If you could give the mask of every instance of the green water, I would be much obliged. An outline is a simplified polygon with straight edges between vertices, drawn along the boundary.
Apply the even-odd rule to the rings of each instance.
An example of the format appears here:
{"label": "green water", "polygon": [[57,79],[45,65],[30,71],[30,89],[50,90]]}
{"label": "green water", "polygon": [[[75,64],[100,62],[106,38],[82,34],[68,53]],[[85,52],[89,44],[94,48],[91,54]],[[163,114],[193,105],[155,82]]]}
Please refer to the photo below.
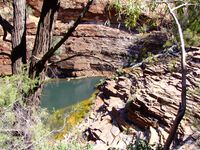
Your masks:
{"label": "green water", "polygon": [[90,78],[74,79],[73,79],[69,81],[65,80],[61,80],[51,81],[45,84],[42,94],[41,101],[41,106],[46,108],[50,111],[59,109],[72,105],[88,98],[89,98],[96,89],[95,90],[95,85],[101,81],[102,77],[88,77]]}

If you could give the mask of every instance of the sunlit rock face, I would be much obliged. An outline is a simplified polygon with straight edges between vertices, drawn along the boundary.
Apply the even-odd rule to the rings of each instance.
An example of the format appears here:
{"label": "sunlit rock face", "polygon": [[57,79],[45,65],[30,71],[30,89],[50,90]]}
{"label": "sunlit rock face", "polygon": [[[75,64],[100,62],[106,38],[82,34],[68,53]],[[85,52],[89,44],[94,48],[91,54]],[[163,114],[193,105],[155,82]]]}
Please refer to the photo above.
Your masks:
{"label": "sunlit rock face", "polygon": [[[92,5],[81,23],[73,34],[58,51],[54,57],[50,61],[52,64],[48,71],[48,75],[52,77],[57,76],[61,77],[72,76],[82,76],[105,75],[109,75],[118,68],[120,68],[128,64],[130,56],[134,55],[138,55],[139,51],[145,49],[150,51],[153,46],[153,50],[159,49],[167,38],[163,33],[158,32],[152,34],[153,36],[149,37],[151,33],[147,34],[133,35],[131,32],[118,27],[117,17],[116,12],[113,7],[111,7],[113,1],[107,0],[103,0],[101,1],[94,1]],[[87,0],[77,0],[73,1],[69,0],[61,0],[60,7],[58,15],[58,20],[55,26],[54,36],[53,42],[58,41],[73,23],[81,12],[83,7],[87,2]],[[37,17],[39,17],[42,4],[42,0],[28,0],[29,5],[33,8],[33,14]],[[147,38],[151,38],[147,41]]]}
{"label": "sunlit rock face", "polygon": [[[122,67],[126,61],[129,51],[129,46],[130,48],[133,42],[133,38],[132,35],[119,29],[105,26],[104,25],[108,21],[110,21],[110,17],[108,13],[108,1],[95,1],[83,19],[83,23],[78,26],[72,37],[69,38],[65,43],[58,51],[54,57],[50,60],[53,64],[48,71],[48,75],[52,77],[55,75],[60,77],[73,76],[78,76],[109,75],[117,68]],[[52,40],[58,41],[77,17],[78,17],[81,12],[83,7],[87,2],[87,0],[78,0],[74,1],[62,0],[61,5],[58,16],[58,20],[55,26],[55,30],[54,35],[57,36]],[[28,2],[33,10],[33,14],[37,17],[39,17],[42,4],[42,0],[29,0]],[[116,16],[112,15],[112,22],[116,22]],[[54,62],[59,61],[66,58],[70,58],[55,64]],[[29,33],[35,32],[33,28]]]}
{"label": "sunlit rock face", "polygon": [[[141,51],[150,51],[160,50],[161,46],[167,40],[166,35],[160,32],[156,32],[143,34],[136,34],[123,28],[123,22],[120,27],[118,22],[116,12],[111,6],[110,8],[111,1],[107,0],[102,0],[100,1],[94,1],[94,2],[81,23],[73,34],[58,50],[53,58],[51,58],[48,72],[48,76],[53,77],[82,76],[91,76],[104,75],[108,76],[118,68],[126,66],[130,63],[130,56],[138,56]],[[87,2],[87,0],[61,0],[61,6],[58,15],[58,19],[55,25],[54,36],[52,43],[53,44],[59,41],[79,15],[83,7]],[[34,44],[34,40],[43,0],[27,0],[28,6],[27,31],[27,45],[28,55],[29,57]],[[5,58],[3,57],[0,63],[5,68],[1,70],[0,74],[11,73],[10,62],[6,61],[7,66],[3,65]],[[11,51],[11,44],[4,42],[4,49]],[[0,26],[0,39],[2,39],[3,31]]]}
{"label": "sunlit rock face", "polygon": [[[163,145],[167,138],[173,123],[173,121],[177,114],[181,99],[181,72],[180,53],[176,53],[176,56],[170,54],[160,55],[157,60],[146,62],[142,66],[123,69],[123,73],[119,76],[115,77],[115,79],[107,79],[99,88],[100,91],[95,102],[95,107],[88,120],[84,122],[87,126],[85,130],[81,128],[84,132],[87,140],[94,141],[94,148],[102,147],[106,149],[113,147],[122,149],[126,149],[126,146],[131,143],[135,144],[137,140],[133,135],[137,137],[138,133],[142,139],[148,140],[149,144],[159,144]],[[199,149],[200,133],[199,134],[200,114],[199,108],[200,98],[199,86],[200,80],[200,68],[199,64],[200,60],[200,50],[196,49],[190,49],[187,53],[187,109],[184,118],[181,122],[177,131],[181,136],[175,137],[176,141],[180,141],[172,143],[175,149],[183,150],[187,149],[188,150]],[[188,139],[187,142],[183,139]]]}
{"label": "sunlit rock face", "polygon": [[[84,6],[87,4],[87,0],[61,0],[58,19],[63,21],[61,22],[67,22],[71,20],[75,20],[78,17],[82,10],[83,6]],[[103,22],[107,20],[109,16],[108,16],[109,14],[107,13],[109,8],[108,7],[108,6],[111,2],[108,0],[103,0],[99,1],[95,0],[83,20],[86,21],[92,21]],[[43,0],[28,0],[27,2],[33,9],[33,14],[38,17],[40,16],[40,13],[42,5]]]}

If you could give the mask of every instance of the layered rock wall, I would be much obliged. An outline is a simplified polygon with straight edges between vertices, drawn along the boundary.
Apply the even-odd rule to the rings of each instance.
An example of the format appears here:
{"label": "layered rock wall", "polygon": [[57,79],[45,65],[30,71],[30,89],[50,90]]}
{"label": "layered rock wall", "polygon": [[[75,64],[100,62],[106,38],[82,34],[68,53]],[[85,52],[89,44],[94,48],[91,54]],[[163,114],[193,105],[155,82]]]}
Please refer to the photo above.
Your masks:
{"label": "layered rock wall", "polygon": [[[158,32],[143,34],[134,34],[121,28],[121,29],[116,28],[117,22],[115,11],[109,7],[110,0],[103,0],[101,1],[94,1],[94,2],[86,16],[73,34],[62,46],[56,53],[54,57],[50,59],[50,64],[48,71],[48,75],[51,77],[82,76],[103,75],[108,75],[118,68],[120,68],[128,64],[130,56],[134,55],[138,56],[141,50],[159,50],[166,39],[166,37],[162,32]],[[55,26],[54,36],[52,44],[56,43],[66,32],[70,26],[80,13],[83,7],[87,2],[87,0],[77,0],[73,1],[65,0],[61,0],[61,6],[59,11],[58,20]],[[37,25],[42,5],[42,0],[28,0],[29,8],[29,14],[27,20],[27,47],[30,54],[33,47],[34,39],[36,33]],[[0,74],[7,74],[11,72],[9,58],[5,56],[0,56],[0,61],[1,69]],[[6,50],[11,50],[11,46],[9,42],[0,41],[4,44],[1,44],[1,52]],[[1,40],[4,32],[0,27],[0,34]],[[110,26],[106,26],[104,25],[109,22]]]}

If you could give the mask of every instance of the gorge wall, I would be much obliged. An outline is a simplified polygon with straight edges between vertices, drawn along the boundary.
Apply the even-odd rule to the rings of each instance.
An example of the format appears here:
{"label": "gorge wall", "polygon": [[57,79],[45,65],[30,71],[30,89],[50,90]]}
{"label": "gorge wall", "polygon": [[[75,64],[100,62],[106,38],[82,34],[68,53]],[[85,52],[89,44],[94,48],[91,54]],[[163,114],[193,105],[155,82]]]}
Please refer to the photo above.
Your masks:
{"label": "gorge wall", "polygon": [[[95,1],[94,2],[86,16],[73,34],[59,49],[51,59],[49,63],[48,75],[51,77],[83,76],[104,75],[108,75],[118,68],[120,68],[128,64],[131,57],[140,55],[139,53],[145,49],[145,51],[156,52],[160,49],[163,44],[167,39],[166,35],[159,31],[155,31],[143,34],[133,34],[133,32],[125,30],[123,27],[117,28],[119,24],[117,21],[117,16],[114,9],[109,6],[110,1],[106,0]],[[60,39],[80,13],[87,0],[77,0],[73,1],[67,0],[61,0],[61,6],[55,28],[53,41],[52,44],[54,44]],[[42,6],[42,0],[28,0],[27,2],[29,5],[28,10],[30,11],[27,20],[27,32],[28,38],[27,43],[28,51],[32,50],[38,20],[40,15],[40,11]],[[10,61],[8,56],[0,55],[0,68],[1,66],[0,74],[7,74],[11,73]],[[11,43],[2,40],[4,33],[0,26],[0,52],[5,52],[10,53],[11,47]],[[150,19],[151,17],[146,15],[142,14]]]}

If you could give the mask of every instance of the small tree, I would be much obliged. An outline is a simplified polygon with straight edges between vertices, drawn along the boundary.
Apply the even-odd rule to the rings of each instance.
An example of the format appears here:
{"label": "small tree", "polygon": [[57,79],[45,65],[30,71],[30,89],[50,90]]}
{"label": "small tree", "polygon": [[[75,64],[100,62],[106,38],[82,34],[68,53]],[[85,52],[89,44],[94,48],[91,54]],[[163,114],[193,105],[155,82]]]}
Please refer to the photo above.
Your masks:
{"label": "small tree", "polygon": [[183,36],[183,32],[180,24],[177,17],[176,16],[174,12],[177,9],[186,5],[185,3],[174,8],[171,7],[169,3],[165,2],[169,10],[169,11],[173,18],[177,26],[180,40],[181,46],[181,63],[182,81],[181,99],[181,101],[179,105],[179,109],[173,124],[171,128],[170,132],[164,146],[164,150],[168,150],[171,144],[180,123],[185,113],[186,109],[186,56],[185,45]]}
{"label": "small tree", "polygon": [[[195,0],[175,1],[174,2],[166,0],[167,1],[162,1],[162,3],[165,3],[169,11],[169,12],[173,19],[177,27],[178,31],[178,36],[180,44],[181,54],[181,71],[182,75],[181,82],[182,87],[181,90],[181,102],[180,102],[178,111],[175,119],[171,128],[167,139],[164,146],[164,150],[168,150],[169,149],[171,144],[174,139],[176,132],[181,121],[185,114],[187,101],[186,96],[187,87],[186,86],[186,76],[187,72],[186,63],[186,58],[187,54],[186,54],[184,37],[183,33],[183,29],[185,29],[189,28],[193,30],[192,32],[197,33],[200,31],[199,25],[200,21],[199,17],[200,13],[199,9],[200,7],[200,2],[199,0]],[[179,20],[180,17],[180,22]]]}
{"label": "small tree", "polygon": [[[185,44],[183,34],[182,25],[184,25],[184,29],[191,28],[189,29],[195,30],[192,32],[199,33],[200,29],[199,25],[200,21],[199,17],[200,13],[199,9],[200,7],[200,1],[198,0],[181,0],[176,1],[164,0],[162,1],[152,0],[148,3],[156,5],[162,3],[166,4],[170,14],[175,22],[176,25],[178,30],[178,37],[180,42],[181,56],[181,63],[182,83],[181,100],[178,111],[176,117],[172,126],[168,137],[165,143],[164,150],[168,150],[174,138],[175,134],[182,119],[185,113],[186,109],[186,61],[186,57]],[[125,7],[122,5],[122,1],[118,0],[116,0],[115,6],[118,11],[124,15],[128,17],[127,20],[131,19],[133,20],[128,22],[134,22],[134,24],[128,24],[129,27],[135,27],[137,19],[138,19],[139,15],[138,13],[134,13],[134,11],[141,12],[140,7],[138,6],[133,7],[130,4]],[[133,14],[134,18],[132,19],[130,15],[130,9]],[[140,2],[140,4],[142,4],[140,0],[135,0],[136,2]],[[179,18],[183,19],[180,21],[177,19]],[[132,2],[134,6],[133,1],[129,1],[129,3]],[[182,9],[186,7],[186,10]]]}

